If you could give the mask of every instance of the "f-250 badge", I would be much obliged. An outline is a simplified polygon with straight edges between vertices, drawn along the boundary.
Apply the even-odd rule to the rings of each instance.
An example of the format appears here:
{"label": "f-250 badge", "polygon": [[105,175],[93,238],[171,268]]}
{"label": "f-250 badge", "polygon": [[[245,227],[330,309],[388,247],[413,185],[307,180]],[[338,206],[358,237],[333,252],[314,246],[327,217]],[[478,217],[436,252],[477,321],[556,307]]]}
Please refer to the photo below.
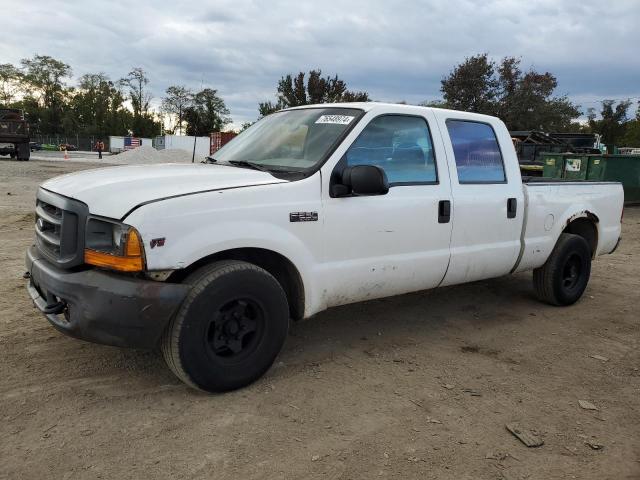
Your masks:
{"label": "f-250 badge", "polygon": [[301,222],[318,221],[318,212],[292,212],[289,214],[290,222]]}

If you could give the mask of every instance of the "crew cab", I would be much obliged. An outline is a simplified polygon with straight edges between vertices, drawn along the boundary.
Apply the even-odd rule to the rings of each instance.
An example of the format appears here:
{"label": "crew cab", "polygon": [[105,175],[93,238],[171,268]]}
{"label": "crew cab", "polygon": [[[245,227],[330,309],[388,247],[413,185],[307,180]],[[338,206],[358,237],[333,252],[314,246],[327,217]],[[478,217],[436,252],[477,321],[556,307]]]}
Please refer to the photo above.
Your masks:
{"label": "crew cab", "polygon": [[564,182],[522,179],[513,144],[504,123],[495,117],[442,109],[379,103],[310,105],[284,110],[261,119],[201,164],[173,164],[113,167],[69,174],[46,181],[37,191],[35,244],[28,249],[26,261],[29,293],[35,304],[59,331],[85,340],[124,347],[161,348],[169,368],[188,385],[207,391],[223,391],[241,387],[259,378],[271,365],[285,342],[290,321],[304,319],[335,306],[533,270],[534,288],[541,300],[556,305],[571,305],[581,297],[589,279],[592,258],[615,251],[620,239],[624,191],[619,183]]}

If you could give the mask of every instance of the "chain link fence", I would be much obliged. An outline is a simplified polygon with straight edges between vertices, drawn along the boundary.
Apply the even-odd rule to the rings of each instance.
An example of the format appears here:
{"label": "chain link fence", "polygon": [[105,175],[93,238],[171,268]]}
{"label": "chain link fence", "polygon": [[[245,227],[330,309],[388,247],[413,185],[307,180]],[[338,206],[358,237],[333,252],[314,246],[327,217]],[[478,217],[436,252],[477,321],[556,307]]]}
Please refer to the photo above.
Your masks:
{"label": "chain link fence", "polygon": [[73,145],[77,150],[86,151],[94,151],[96,142],[101,139],[105,146],[105,151],[109,151],[109,137],[71,135],[51,134],[35,134],[31,133],[31,142],[36,142],[45,145],[53,145],[57,146],[64,145]]}

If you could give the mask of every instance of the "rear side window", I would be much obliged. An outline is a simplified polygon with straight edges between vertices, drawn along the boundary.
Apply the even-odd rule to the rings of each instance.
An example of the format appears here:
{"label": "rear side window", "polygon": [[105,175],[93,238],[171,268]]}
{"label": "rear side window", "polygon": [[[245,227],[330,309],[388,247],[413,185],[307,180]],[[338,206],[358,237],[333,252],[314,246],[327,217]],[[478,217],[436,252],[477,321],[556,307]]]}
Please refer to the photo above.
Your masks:
{"label": "rear side window", "polygon": [[498,142],[493,128],[488,124],[470,121],[454,120],[447,120],[446,124],[453,148],[459,183],[501,183],[506,181],[502,157]]}
{"label": "rear side window", "polygon": [[390,185],[425,184],[437,183],[437,176],[434,153],[429,128],[425,119],[421,117],[398,115],[383,115],[372,120],[365,128],[346,153],[346,162],[348,166],[361,165],[373,165],[381,167],[385,171]]}

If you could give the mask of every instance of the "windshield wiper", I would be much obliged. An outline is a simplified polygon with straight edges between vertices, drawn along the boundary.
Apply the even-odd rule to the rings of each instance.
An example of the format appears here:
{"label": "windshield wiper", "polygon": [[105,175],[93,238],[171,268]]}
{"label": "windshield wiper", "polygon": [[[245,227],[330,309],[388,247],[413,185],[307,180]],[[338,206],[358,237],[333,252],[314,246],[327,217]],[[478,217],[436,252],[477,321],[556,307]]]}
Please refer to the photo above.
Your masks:
{"label": "windshield wiper", "polygon": [[256,170],[267,172],[271,173],[270,169],[267,168],[262,165],[259,164],[254,162],[242,160],[231,160],[227,162],[232,165],[240,167],[249,168]]}
{"label": "windshield wiper", "polygon": [[[258,163],[249,161],[241,160],[231,160],[226,162],[222,163],[239,167],[244,168],[250,168],[256,170],[263,171],[275,176],[278,174],[299,174],[302,172],[295,170],[290,170],[281,168],[274,166],[274,168],[268,168],[265,166]],[[215,163],[218,161],[209,156],[207,160],[214,160],[211,162],[206,163]]]}
{"label": "windshield wiper", "polygon": [[217,159],[211,156],[207,156],[201,163],[209,164],[213,164],[217,163]]}

